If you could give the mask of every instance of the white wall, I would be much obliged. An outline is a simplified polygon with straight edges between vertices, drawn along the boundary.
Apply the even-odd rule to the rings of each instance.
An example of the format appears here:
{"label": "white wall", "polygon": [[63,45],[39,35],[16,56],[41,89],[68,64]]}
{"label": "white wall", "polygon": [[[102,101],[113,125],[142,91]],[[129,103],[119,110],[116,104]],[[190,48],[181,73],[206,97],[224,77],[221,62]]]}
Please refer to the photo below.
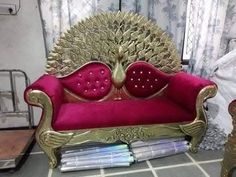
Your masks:
{"label": "white wall", "polygon": [[[37,0],[21,0],[21,8],[16,16],[6,15],[0,15],[0,69],[21,69],[25,71],[28,75],[31,81],[31,82],[35,80],[44,73],[45,57],[45,52],[42,29],[38,5]],[[35,123],[37,123],[39,119],[39,114],[36,109]],[[0,91],[4,87],[5,83],[0,81]],[[20,87],[20,90],[23,90],[23,83]],[[22,101],[22,95],[19,95],[20,101]],[[3,121],[0,121],[0,125],[4,123]]]}

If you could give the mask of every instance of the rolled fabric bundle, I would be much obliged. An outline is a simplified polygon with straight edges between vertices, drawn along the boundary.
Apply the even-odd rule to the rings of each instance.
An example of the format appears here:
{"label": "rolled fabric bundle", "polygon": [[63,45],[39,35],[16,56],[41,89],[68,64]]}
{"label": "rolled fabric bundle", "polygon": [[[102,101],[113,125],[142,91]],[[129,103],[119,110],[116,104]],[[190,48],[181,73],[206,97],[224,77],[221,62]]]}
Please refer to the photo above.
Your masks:
{"label": "rolled fabric bundle", "polygon": [[78,171],[76,170],[86,170],[95,169],[104,168],[119,167],[123,167],[130,166],[130,163],[128,162],[123,162],[125,163],[121,163],[105,164],[96,165],[92,164],[83,166],[74,166],[62,165],[60,169],[61,172]]}
{"label": "rolled fabric bundle", "polygon": [[133,153],[136,162],[137,160],[138,162],[147,160],[157,158],[168,156],[176,154],[183,152],[185,152],[189,149],[189,145],[187,143],[183,143],[178,145],[177,146],[172,144],[167,148],[156,148],[156,150],[152,151],[149,150],[145,151],[141,151],[138,153]]}
{"label": "rolled fabric bundle", "polygon": [[162,139],[158,139],[143,141],[138,141],[131,143],[130,147],[133,148],[139,147],[152,145],[163,144],[174,142],[183,141],[185,140],[184,137],[179,137],[181,138],[174,138]]}
{"label": "rolled fabric bundle", "polygon": [[148,152],[155,151],[159,150],[166,149],[177,146],[180,146],[188,144],[188,142],[186,141],[178,141],[176,142],[171,142],[160,144],[149,145],[140,147],[132,148],[131,149],[131,150],[134,154],[139,153],[145,152],[148,151]]}
{"label": "rolled fabric bundle", "polygon": [[132,155],[133,154],[129,151],[127,150],[123,152],[122,151],[114,152],[105,152],[101,153],[103,152],[88,155],[80,156],[69,157],[65,157],[61,159],[61,163],[64,163],[74,161],[78,161],[95,160],[105,158],[111,158],[124,157],[122,156],[128,157]]}
{"label": "rolled fabric bundle", "polygon": [[105,146],[99,147],[99,146],[87,148],[83,148],[71,150],[66,151],[62,152],[61,156],[62,158],[67,157],[79,156],[92,154],[102,152],[109,152],[114,151],[114,152],[122,150],[128,150],[128,145],[124,144],[119,145]]}
{"label": "rolled fabric bundle", "polygon": [[68,166],[82,166],[97,165],[110,164],[129,163],[134,162],[134,160],[133,156],[121,156],[119,157],[114,157],[116,158],[110,157],[104,157],[100,159],[94,160],[95,159],[90,159],[79,161],[70,161],[63,164],[63,165]]}

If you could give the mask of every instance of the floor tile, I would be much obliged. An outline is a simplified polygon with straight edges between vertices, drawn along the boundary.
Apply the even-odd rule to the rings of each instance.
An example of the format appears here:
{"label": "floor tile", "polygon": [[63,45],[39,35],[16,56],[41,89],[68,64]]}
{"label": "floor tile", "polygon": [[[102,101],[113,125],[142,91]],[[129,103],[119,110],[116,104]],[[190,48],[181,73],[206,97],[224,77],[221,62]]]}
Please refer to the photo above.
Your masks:
{"label": "floor tile", "polygon": [[183,167],[170,168],[166,169],[158,170],[156,172],[158,176],[159,177],[205,177],[205,175],[199,170],[197,166],[181,166]]}
{"label": "floor tile", "polygon": [[211,163],[201,164],[200,166],[212,177],[220,177],[221,166],[220,162],[213,162],[215,163]]}
{"label": "floor tile", "polygon": [[25,159],[25,161],[20,168],[15,171],[12,171],[14,170],[8,172],[0,173],[0,177],[47,177],[48,175],[48,165],[47,158],[44,157],[46,156],[40,155],[32,155]]}
{"label": "floor tile", "polygon": [[96,170],[86,170],[82,171],[68,172],[61,173],[59,169],[57,168],[58,169],[54,169],[52,173],[52,177],[83,177],[87,176],[96,175],[99,177],[100,175],[100,169]]}
{"label": "floor tile", "polygon": [[223,158],[223,151],[221,150],[214,150],[216,151],[208,150],[200,150],[196,153],[189,153],[191,152],[187,153],[192,157],[195,159],[193,160],[200,161],[205,161],[210,160],[219,159]]}
{"label": "floor tile", "polygon": [[157,167],[171,165],[180,164],[192,162],[185,154],[179,154],[175,155],[167,157],[161,158],[150,160],[151,163],[153,167]]}
{"label": "floor tile", "polygon": [[234,169],[232,175],[232,177],[236,177],[236,169]]}
{"label": "floor tile", "polygon": [[153,172],[148,171],[146,172],[133,173],[127,174],[123,174],[111,176],[114,177],[153,177],[155,176],[151,173]]}
{"label": "floor tile", "polygon": [[36,142],[31,152],[42,152],[42,150]]}
{"label": "floor tile", "polygon": [[113,168],[109,168],[105,169],[105,174],[109,173],[113,173],[126,171],[137,170],[148,168],[148,166],[146,162],[142,162],[138,163],[131,164],[131,166],[127,167],[121,167]]}

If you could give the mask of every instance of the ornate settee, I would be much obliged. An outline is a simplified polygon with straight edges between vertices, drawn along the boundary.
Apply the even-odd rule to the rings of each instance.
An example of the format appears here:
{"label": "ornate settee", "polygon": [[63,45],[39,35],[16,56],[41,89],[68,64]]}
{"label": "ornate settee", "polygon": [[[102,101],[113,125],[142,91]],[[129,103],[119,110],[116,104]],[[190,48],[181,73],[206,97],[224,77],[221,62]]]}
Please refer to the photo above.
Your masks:
{"label": "ornate settee", "polygon": [[187,136],[191,137],[191,151],[196,151],[206,128],[206,122],[203,104],[206,99],[215,96],[217,89],[216,85],[210,81],[182,72],[181,63],[175,48],[171,41],[161,29],[141,16],[128,13],[118,13],[101,14],[87,19],[74,26],[61,37],[47,59],[46,73],[25,90],[25,99],[28,104],[42,108],[42,116],[36,132],[36,141],[48,156],[50,167],[54,168],[57,164],[56,151],[62,146],[79,144],[91,141],[92,142],[112,143],[118,141],[129,143],[133,141],[155,138]]}

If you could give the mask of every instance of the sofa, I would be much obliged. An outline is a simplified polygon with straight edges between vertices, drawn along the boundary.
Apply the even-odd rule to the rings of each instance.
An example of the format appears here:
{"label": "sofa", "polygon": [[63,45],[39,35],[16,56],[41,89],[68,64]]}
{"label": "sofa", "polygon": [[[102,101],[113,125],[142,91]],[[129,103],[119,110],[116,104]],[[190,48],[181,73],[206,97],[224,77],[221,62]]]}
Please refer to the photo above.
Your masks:
{"label": "sofa", "polygon": [[42,107],[42,116],[36,131],[36,141],[48,157],[50,168],[57,167],[58,161],[57,151],[63,146],[69,146],[92,142],[109,143],[121,142],[128,143],[139,140],[158,138],[186,136],[190,138],[190,151],[195,152],[206,130],[207,122],[204,110],[204,104],[205,100],[214,96],[217,91],[217,87],[213,82],[187,73],[182,70],[180,58],[170,38],[157,26],[143,17],[136,14],[120,12],[116,13],[102,13],[80,22],[67,31],[59,40],[47,58],[46,73],[28,87],[26,88],[24,96],[27,103],[33,106]]}
{"label": "sofa", "polygon": [[228,110],[230,114],[232,117],[233,129],[231,133],[229,134],[228,139],[225,146],[224,158],[223,159],[221,173],[221,177],[229,177],[234,176],[232,175],[236,173],[232,171],[235,171],[236,165],[236,100],[233,100],[229,105]]}

